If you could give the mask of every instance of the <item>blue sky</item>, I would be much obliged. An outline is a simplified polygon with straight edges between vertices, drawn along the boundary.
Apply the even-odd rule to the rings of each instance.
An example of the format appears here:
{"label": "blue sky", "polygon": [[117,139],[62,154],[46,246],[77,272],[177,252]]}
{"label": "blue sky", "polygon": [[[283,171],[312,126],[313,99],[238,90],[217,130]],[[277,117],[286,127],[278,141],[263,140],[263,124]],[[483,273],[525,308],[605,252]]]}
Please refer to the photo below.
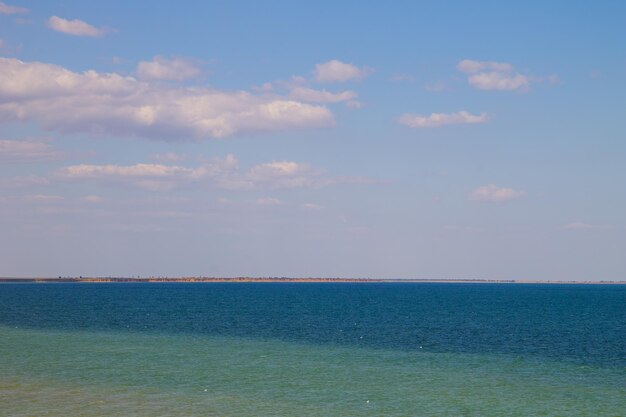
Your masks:
{"label": "blue sky", "polygon": [[10,1],[0,4],[0,276],[66,275],[143,276],[292,276],[591,280],[626,279],[626,143],[626,46],[626,7],[623,2],[398,2],[388,5],[358,2],[101,2]]}

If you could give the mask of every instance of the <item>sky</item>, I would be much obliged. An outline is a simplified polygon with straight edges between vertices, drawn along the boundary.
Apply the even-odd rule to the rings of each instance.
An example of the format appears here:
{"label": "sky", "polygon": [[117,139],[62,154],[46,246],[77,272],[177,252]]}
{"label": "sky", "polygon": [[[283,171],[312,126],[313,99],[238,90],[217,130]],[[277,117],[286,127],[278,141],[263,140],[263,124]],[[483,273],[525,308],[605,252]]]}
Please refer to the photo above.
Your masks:
{"label": "sky", "polygon": [[310,2],[296,1],[109,1],[105,2],[0,0],[0,276],[208,276],[567,280],[625,280],[626,271],[626,2],[549,1],[508,2],[486,1]]}

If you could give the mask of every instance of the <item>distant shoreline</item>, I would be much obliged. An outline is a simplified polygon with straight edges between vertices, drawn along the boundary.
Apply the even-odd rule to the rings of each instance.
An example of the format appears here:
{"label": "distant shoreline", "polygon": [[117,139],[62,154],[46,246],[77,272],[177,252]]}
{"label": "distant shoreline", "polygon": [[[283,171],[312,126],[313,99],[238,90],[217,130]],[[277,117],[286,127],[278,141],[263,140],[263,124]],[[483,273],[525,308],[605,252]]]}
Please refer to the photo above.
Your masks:
{"label": "distant shoreline", "polygon": [[487,279],[381,279],[359,278],[300,278],[278,277],[182,277],[178,278],[160,277],[133,278],[129,277],[59,277],[55,278],[45,277],[16,278],[0,277],[0,283],[449,283],[502,284],[582,284],[605,285],[626,285],[626,281],[615,281],[611,280],[597,281],[555,281],[533,280],[509,280]]}

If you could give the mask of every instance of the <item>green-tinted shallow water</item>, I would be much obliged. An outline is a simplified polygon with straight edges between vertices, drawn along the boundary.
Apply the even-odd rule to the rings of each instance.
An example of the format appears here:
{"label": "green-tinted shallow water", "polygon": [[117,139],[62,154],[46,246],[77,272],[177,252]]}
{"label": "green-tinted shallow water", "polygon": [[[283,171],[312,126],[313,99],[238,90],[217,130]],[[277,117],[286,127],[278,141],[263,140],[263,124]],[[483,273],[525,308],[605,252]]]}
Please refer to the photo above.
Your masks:
{"label": "green-tinted shallow water", "polygon": [[205,335],[162,335],[116,331],[72,331],[53,329],[25,329],[0,326],[0,414],[6,416],[467,416],[626,416],[626,370],[502,354],[440,353],[326,345]]}
{"label": "green-tinted shallow water", "polygon": [[136,284],[68,285],[0,284],[0,416],[464,416],[626,416],[626,286],[544,286],[540,285],[344,284]]}

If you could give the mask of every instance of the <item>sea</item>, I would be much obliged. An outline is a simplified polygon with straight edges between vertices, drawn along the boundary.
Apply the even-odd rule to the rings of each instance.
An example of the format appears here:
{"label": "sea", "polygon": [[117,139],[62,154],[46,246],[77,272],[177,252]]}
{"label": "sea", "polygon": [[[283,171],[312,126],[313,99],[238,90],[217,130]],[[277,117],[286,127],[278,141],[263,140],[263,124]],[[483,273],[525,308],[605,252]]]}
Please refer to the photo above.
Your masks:
{"label": "sea", "polygon": [[626,416],[626,285],[463,284],[457,283],[0,283],[0,416],[501,416]]}

